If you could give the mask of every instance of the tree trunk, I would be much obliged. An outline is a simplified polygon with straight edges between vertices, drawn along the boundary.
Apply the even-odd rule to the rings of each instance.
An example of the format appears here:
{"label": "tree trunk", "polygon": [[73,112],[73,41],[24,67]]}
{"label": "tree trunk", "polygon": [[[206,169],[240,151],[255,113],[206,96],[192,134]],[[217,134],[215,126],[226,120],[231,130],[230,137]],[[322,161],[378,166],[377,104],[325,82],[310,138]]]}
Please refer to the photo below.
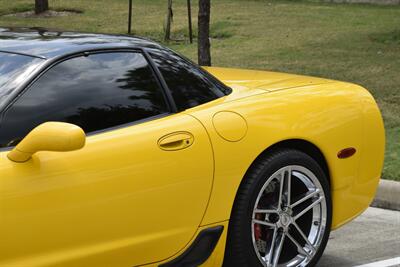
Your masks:
{"label": "tree trunk", "polygon": [[210,40],[209,38],[210,24],[210,0],[199,0],[198,26],[198,61],[199,65],[204,66],[211,66]]}
{"label": "tree trunk", "polygon": [[132,26],[132,0],[129,0],[129,4],[128,17],[128,34],[131,34]]}
{"label": "tree trunk", "polygon": [[39,14],[48,10],[49,9],[48,0],[35,0],[35,13],[38,14]]}
{"label": "tree trunk", "polygon": [[191,4],[191,0],[187,0],[188,16],[189,35],[189,40],[191,44],[193,43],[193,39],[192,22],[192,17]]}
{"label": "tree trunk", "polygon": [[166,41],[170,40],[171,29],[171,25],[173,18],[172,0],[168,0],[167,21],[166,19],[165,33],[164,40]]}

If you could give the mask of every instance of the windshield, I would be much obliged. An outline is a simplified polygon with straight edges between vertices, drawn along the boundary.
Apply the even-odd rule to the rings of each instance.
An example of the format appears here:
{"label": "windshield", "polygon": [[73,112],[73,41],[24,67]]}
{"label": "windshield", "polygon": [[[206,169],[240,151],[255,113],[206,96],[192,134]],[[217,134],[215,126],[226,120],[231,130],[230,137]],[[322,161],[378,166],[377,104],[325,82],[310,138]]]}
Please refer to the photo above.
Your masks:
{"label": "windshield", "polygon": [[0,106],[4,100],[5,96],[9,95],[9,94],[25,81],[28,75],[37,68],[38,65],[44,61],[38,58],[16,54],[0,52]]}

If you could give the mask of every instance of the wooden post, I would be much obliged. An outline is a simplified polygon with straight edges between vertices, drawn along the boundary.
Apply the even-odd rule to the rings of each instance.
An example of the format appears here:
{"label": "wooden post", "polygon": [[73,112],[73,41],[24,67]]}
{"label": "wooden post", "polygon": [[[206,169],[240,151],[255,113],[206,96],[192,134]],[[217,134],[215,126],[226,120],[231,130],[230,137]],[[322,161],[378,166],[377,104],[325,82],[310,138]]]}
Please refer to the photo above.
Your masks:
{"label": "wooden post", "polygon": [[48,10],[49,8],[48,0],[35,0],[35,13],[38,14],[39,14]]}
{"label": "wooden post", "polygon": [[129,7],[128,22],[128,34],[131,34],[132,17],[132,0],[129,0]]}
{"label": "wooden post", "polygon": [[210,4],[210,0],[199,0],[198,26],[198,61],[199,65],[204,66],[211,66],[210,40],[209,38],[210,24],[210,11],[211,9]]}
{"label": "wooden post", "polygon": [[165,35],[164,40],[166,41],[170,40],[171,28],[171,23],[173,18],[172,1],[173,0],[168,0],[168,5],[167,18],[165,30]]}
{"label": "wooden post", "polygon": [[191,5],[191,0],[187,0],[188,16],[189,32],[189,37],[190,43],[193,43],[193,39],[192,26],[192,22]]}

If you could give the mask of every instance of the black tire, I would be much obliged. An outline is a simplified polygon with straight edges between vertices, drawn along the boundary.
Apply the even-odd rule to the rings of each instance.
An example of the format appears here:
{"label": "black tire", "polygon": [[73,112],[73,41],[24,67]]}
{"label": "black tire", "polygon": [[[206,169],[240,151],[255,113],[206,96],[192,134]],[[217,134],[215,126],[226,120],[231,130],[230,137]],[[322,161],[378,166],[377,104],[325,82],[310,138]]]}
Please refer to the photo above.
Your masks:
{"label": "black tire", "polygon": [[321,234],[322,240],[318,248],[306,266],[314,266],[318,261],[322,255],[328,241],[331,228],[332,214],[332,208],[329,182],[327,176],[317,162],[310,156],[300,151],[292,149],[280,149],[259,157],[252,165],[246,174],[238,190],[233,207],[229,224],[227,243],[224,262],[224,267],[247,267],[261,267],[263,266],[258,257],[252,241],[252,224],[253,208],[257,200],[257,197],[268,178],[278,170],[286,166],[295,165],[301,166],[311,171],[318,179],[323,189],[325,195],[326,209],[327,212],[325,232]]}

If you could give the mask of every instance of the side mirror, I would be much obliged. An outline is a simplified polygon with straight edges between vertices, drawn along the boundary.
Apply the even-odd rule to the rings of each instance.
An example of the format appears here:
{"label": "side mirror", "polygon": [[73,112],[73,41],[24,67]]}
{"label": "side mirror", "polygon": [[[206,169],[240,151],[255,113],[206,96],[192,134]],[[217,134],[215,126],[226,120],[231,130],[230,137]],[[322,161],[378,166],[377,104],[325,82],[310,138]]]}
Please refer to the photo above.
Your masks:
{"label": "side mirror", "polygon": [[73,124],[58,122],[47,122],[38,126],[34,129],[7,155],[10,160],[16,162],[27,162],[36,152],[43,151],[60,151],[58,152],[71,151],[80,149],[85,146],[86,137],[84,131],[79,127]]}

